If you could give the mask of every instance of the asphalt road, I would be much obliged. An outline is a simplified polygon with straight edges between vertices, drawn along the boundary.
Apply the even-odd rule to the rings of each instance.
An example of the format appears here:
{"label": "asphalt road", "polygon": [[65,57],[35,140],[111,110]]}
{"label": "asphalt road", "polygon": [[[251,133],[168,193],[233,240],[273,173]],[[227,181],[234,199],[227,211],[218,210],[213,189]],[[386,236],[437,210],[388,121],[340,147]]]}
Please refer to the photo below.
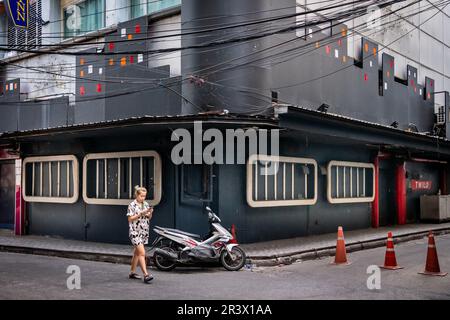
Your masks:
{"label": "asphalt road", "polygon": [[[443,299],[450,300],[450,274],[446,277],[431,277],[417,274],[424,268],[427,249],[427,238],[413,241],[396,245],[397,260],[405,269],[393,271],[381,271],[381,289],[369,290],[367,286],[367,270],[368,266],[382,264],[384,260],[385,247],[351,253],[348,257],[352,264],[348,266],[335,266],[330,264],[331,256],[320,260],[299,262],[288,266],[278,267],[258,268],[236,272],[228,272],[221,268],[204,268],[176,269],[168,273],[151,270],[155,276],[154,282],[147,286],[141,281],[127,279],[129,266],[33,255],[16,254],[0,252],[0,299],[154,299],[197,300],[214,299],[349,299]],[[444,235],[436,238],[441,271],[450,271],[450,235]],[[65,272],[71,264],[80,267],[80,289],[67,289],[67,279],[72,275]]]}

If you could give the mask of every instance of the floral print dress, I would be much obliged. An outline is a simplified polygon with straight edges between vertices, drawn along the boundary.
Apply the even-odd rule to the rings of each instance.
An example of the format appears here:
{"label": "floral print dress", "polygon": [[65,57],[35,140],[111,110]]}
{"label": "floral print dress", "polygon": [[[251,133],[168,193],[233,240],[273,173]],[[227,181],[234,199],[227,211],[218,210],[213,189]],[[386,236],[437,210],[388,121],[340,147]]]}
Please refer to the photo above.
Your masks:
{"label": "floral print dress", "polygon": [[[141,244],[148,244],[149,232],[149,218],[141,217],[134,221],[129,222],[129,237],[133,245],[133,246],[137,246]],[[127,217],[138,215],[143,211],[149,208],[151,206],[146,202],[140,204],[135,200],[128,206]]]}

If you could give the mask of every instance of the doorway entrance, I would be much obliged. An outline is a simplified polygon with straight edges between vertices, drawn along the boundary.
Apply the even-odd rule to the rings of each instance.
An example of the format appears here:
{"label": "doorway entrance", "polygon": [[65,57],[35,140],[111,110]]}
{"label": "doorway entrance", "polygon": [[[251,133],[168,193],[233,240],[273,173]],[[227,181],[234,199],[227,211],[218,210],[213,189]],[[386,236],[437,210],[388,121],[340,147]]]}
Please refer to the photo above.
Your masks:
{"label": "doorway entrance", "polygon": [[6,161],[0,161],[0,229],[9,229],[13,230],[14,228],[15,199],[15,162],[10,160]]}
{"label": "doorway entrance", "polygon": [[379,226],[387,226],[396,224],[396,192],[395,167],[390,159],[380,161],[379,168]]}

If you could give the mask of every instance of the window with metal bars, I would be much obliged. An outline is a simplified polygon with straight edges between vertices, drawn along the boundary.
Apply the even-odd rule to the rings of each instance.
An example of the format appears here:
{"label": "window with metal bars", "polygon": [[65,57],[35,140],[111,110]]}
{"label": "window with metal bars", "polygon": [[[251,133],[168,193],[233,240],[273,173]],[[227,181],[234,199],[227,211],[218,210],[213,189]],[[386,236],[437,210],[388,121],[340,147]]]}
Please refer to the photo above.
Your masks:
{"label": "window with metal bars", "polygon": [[65,203],[74,203],[78,201],[79,180],[78,179],[78,161],[75,156],[69,155],[61,156],[31,157],[23,159],[23,179],[22,183],[23,189],[23,197],[25,201],[30,202]]}
{"label": "window with metal bars", "polygon": [[13,49],[34,49],[42,44],[42,5],[41,0],[31,0],[29,6],[29,14],[28,29],[16,28],[8,19],[8,48]]}
{"label": "window with metal bars", "polygon": [[343,203],[353,203],[372,202],[375,196],[374,192],[375,188],[375,168],[373,164],[369,163],[350,162],[342,161],[330,161],[327,170],[327,197],[329,202],[334,204]]}
{"label": "window with metal bars", "polygon": [[247,164],[247,203],[252,207],[268,207],[283,206],[312,205],[316,203],[317,199],[317,164],[315,160],[306,158],[283,157],[260,155],[251,155]]}
{"label": "window with metal bars", "polygon": [[154,151],[138,151],[134,152],[125,152],[111,153],[89,154],[85,156],[83,163],[83,197],[85,202],[89,204],[114,205],[128,205],[134,197],[134,187],[138,185],[146,188],[148,192],[147,195],[148,202],[152,205],[157,205],[161,199],[161,162],[159,154]]}

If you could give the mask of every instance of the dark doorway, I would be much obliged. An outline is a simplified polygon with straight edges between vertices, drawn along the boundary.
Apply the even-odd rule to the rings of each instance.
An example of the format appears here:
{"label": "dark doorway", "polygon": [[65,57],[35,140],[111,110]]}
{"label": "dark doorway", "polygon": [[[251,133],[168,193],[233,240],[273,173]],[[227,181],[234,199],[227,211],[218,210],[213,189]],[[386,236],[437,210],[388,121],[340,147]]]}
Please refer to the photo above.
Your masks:
{"label": "dark doorway", "polygon": [[204,208],[208,205],[214,209],[213,180],[213,166],[204,164],[183,164],[178,167],[178,182],[180,190],[179,198],[176,204],[177,208],[176,221],[176,228],[204,236],[209,232],[208,218]]}
{"label": "dark doorway", "polygon": [[395,197],[396,193],[395,186],[395,166],[391,164],[389,160],[380,161],[379,176],[379,225],[382,226],[394,225],[396,222],[396,202]]}
{"label": "dark doorway", "polygon": [[14,229],[14,223],[15,201],[15,161],[0,161],[0,228],[5,229]]}

